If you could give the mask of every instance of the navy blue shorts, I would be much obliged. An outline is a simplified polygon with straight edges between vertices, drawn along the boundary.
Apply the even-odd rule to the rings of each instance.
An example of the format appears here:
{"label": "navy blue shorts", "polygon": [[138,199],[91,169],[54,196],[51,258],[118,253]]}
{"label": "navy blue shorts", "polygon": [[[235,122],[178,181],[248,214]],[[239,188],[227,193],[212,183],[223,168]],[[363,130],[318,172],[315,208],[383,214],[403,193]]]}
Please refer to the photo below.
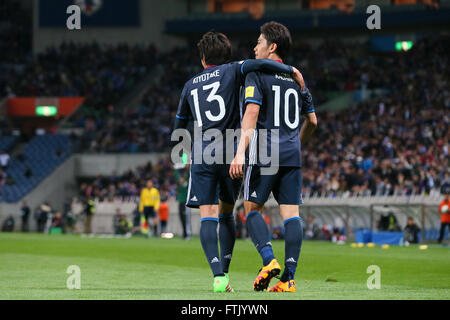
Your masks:
{"label": "navy blue shorts", "polygon": [[255,164],[247,168],[244,183],[244,200],[260,204],[264,204],[268,199],[271,191],[279,205],[299,205],[303,203],[301,191],[302,189],[302,171],[300,167],[279,167],[278,172],[272,175],[261,175],[261,168]]}
{"label": "navy blue shorts", "polygon": [[156,214],[153,206],[144,206],[143,210],[143,214],[144,214],[146,220],[148,221],[149,218],[155,218],[156,216]]}
{"label": "navy blue shorts", "polygon": [[210,165],[204,164],[191,164],[187,201],[186,206],[190,208],[197,208],[201,205],[213,205],[219,203],[219,199],[224,202],[230,204],[234,204],[238,197],[242,183],[242,179],[231,179],[229,172],[229,165],[225,164],[221,165],[214,164]]}

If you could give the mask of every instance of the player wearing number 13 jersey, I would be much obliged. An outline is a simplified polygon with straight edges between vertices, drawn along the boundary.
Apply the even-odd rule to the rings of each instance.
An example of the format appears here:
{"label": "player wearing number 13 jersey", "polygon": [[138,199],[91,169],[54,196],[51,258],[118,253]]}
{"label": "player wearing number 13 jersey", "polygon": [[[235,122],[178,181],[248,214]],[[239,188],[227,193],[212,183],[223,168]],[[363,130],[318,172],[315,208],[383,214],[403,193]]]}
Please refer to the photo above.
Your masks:
{"label": "player wearing number 13 jersey", "polygon": [[[226,129],[238,129],[240,125],[240,89],[244,84],[246,74],[254,71],[292,73],[294,68],[268,59],[226,63],[229,59],[231,54],[231,46],[225,35],[214,32],[206,33],[199,43],[204,71],[190,79],[185,85],[180,98],[175,129],[180,128],[185,128],[189,120],[194,121],[194,127],[201,130],[201,137],[194,135],[191,157],[191,179],[187,203],[189,207],[197,208],[201,205],[210,205],[219,203],[216,190],[220,191],[219,198],[228,203],[234,203],[235,198],[230,188],[232,182],[228,174],[228,168],[223,175],[217,171],[226,167],[226,152],[231,151],[226,148]],[[208,132],[215,134],[220,132],[220,135],[214,135],[214,139],[208,139]],[[233,158],[235,150],[231,150],[233,154],[229,159],[229,163]],[[219,163],[210,163],[215,159]]]}
{"label": "player wearing number 13 jersey", "polygon": [[[201,129],[201,137],[194,135],[191,157],[190,176],[187,201],[187,207],[199,207],[201,219],[200,237],[203,249],[214,276],[214,291],[231,291],[227,279],[228,269],[235,240],[234,218],[232,212],[241,184],[240,180],[232,180],[228,174],[229,166],[226,162],[226,154],[227,150],[225,138],[227,129],[238,129],[240,125],[240,110],[239,97],[240,87],[243,86],[246,73],[254,71],[279,72],[291,74],[294,68],[269,60],[247,60],[243,62],[234,62],[228,63],[231,55],[231,44],[224,34],[213,32],[208,32],[203,36],[198,45],[204,70],[186,83],[182,92],[176,117],[175,129],[186,128],[188,121],[194,120],[194,130]],[[221,257],[219,258],[216,232],[218,223]],[[214,135],[214,139],[207,139],[208,132]],[[228,159],[229,163],[234,155],[234,147],[231,155]],[[215,162],[209,160],[219,160]]]}
{"label": "player wearing number 13 jersey", "polygon": [[[252,240],[261,256],[264,265],[254,283],[253,288],[257,291],[266,290],[272,278],[280,273],[280,266],[274,256],[271,245],[269,231],[261,215],[261,211],[271,192],[279,204],[285,227],[285,269],[280,282],[269,291],[295,292],[294,276],[302,242],[302,229],[298,206],[302,203],[301,194],[302,179],[301,168],[301,142],[305,142],[313,132],[317,124],[311,95],[305,85],[298,86],[288,74],[265,74],[257,72],[247,74],[245,85],[245,112],[242,122],[242,133],[236,156],[230,167],[230,175],[234,178],[240,178],[243,172],[242,165],[247,146],[249,150],[249,165],[245,175],[244,186],[244,206],[247,216],[247,227]],[[261,27],[261,34],[254,50],[257,59],[269,58],[281,63],[288,53],[292,43],[289,31],[285,26],[275,22],[268,22]],[[262,148],[270,148],[271,144],[277,144],[278,153],[269,155],[272,160],[278,158],[278,163],[270,164],[278,169],[273,174],[263,173],[264,165],[260,158]],[[301,128],[300,116],[306,117]]]}

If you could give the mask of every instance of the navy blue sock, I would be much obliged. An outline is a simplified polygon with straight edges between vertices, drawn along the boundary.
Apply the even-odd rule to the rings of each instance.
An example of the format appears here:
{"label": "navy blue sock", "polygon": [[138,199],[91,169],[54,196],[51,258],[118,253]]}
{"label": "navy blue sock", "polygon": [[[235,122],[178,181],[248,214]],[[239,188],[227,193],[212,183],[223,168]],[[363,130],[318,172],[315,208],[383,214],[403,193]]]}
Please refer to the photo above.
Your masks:
{"label": "navy blue sock", "polygon": [[214,277],[219,276],[224,276],[221,262],[219,258],[218,240],[217,231],[218,222],[218,218],[201,218],[200,237],[202,247],[211,269]]}
{"label": "navy blue sock", "polygon": [[246,221],[248,231],[255,246],[262,258],[264,266],[268,265],[271,261],[271,260],[275,259],[270,241],[270,237],[269,230],[260,212],[256,211],[253,211],[248,213]]}
{"label": "navy blue sock", "polygon": [[300,217],[294,217],[284,221],[285,233],[285,268],[283,273],[281,277],[281,281],[284,282],[294,279],[302,244],[303,235],[303,231]]}
{"label": "navy blue sock", "polygon": [[234,218],[233,214],[220,214],[219,217],[219,238],[221,258],[223,270],[224,274],[229,272],[229,267],[236,238],[236,231]]}

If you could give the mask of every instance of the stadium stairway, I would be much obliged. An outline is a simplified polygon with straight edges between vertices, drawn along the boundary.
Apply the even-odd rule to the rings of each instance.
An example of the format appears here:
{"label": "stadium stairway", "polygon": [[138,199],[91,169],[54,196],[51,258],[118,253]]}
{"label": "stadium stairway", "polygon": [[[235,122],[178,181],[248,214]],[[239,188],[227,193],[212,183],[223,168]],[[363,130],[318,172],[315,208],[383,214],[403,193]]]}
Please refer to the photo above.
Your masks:
{"label": "stadium stairway", "polygon": [[15,157],[10,160],[8,168],[6,170],[7,177],[6,182],[1,189],[0,201],[10,203],[14,203],[19,201],[32,190],[46,177],[50,174],[71,155],[71,143],[69,137],[64,135],[45,135],[34,137],[24,148],[22,153],[24,158]]}

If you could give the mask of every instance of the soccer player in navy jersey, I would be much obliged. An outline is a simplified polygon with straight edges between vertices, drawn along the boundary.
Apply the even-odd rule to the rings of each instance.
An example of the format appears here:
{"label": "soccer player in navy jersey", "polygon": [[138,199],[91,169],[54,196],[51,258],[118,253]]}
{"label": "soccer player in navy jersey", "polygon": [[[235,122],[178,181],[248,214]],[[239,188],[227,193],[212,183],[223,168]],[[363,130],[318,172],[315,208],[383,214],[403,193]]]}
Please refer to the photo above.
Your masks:
{"label": "soccer player in navy jersey", "polygon": [[[230,142],[225,139],[227,129],[238,129],[240,125],[240,113],[239,94],[247,73],[254,71],[271,72],[278,72],[296,75],[296,79],[300,80],[301,75],[296,69],[269,59],[261,60],[248,60],[241,62],[229,62],[231,55],[231,43],[224,34],[215,32],[207,32],[198,43],[201,60],[204,70],[186,82],[182,92],[178,108],[174,130],[181,128],[185,129],[190,120],[194,120],[194,130],[201,130],[201,137],[194,137],[191,155],[190,176],[187,200],[187,206],[193,208],[200,208],[201,221],[200,238],[204,252],[214,276],[213,288],[214,292],[229,292],[234,291],[229,284],[228,270],[235,241],[235,228],[233,210],[241,185],[241,181],[231,179],[229,175],[229,164],[234,157],[235,145],[234,139]],[[220,243],[221,254],[219,259],[218,239]],[[217,227],[219,223],[219,240],[217,234]]]}
{"label": "soccer player in navy jersey", "polygon": [[[268,228],[261,215],[261,211],[271,192],[280,206],[280,212],[284,221],[285,233],[285,268],[279,282],[268,291],[275,292],[295,292],[295,284],[294,277],[301,248],[303,234],[299,212],[299,206],[302,202],[301,189],[302,184],[301,161],[301,145],[309,139],[317,125],[317,121],[311,95],[304,84],[298,85],[289,74],[252,72],[247,75],[245,83],[245,113],[241,124],[242,132],[236,155],[230,166],[230,176],[234,179],[242,177],[246,150],[250,144],[248,158],[249,164],[245,174],[244,187],[244,206],[247,217],[247,227],[252,240],[263,260],[263,266],[253,285],[255,291],[267,290],[271,279],[280,273],[281,268],[273,253]],[[291,32],[284,26],[275,22],[268,22],[261,27],[261,33],[254,51],[257,59],[268,58],[282,63],[282,58],[286,58],[292,45]],[[277,144],[279,153],[270,156],[274,163],[263,163],[261,156],[261,148],[271,149],[273,143]],[[276,167],[276,173],[263,173],[267,166]],[[300,115],[306,118],[301,128]],[[265,150],[266,155],[271,152]]]}

